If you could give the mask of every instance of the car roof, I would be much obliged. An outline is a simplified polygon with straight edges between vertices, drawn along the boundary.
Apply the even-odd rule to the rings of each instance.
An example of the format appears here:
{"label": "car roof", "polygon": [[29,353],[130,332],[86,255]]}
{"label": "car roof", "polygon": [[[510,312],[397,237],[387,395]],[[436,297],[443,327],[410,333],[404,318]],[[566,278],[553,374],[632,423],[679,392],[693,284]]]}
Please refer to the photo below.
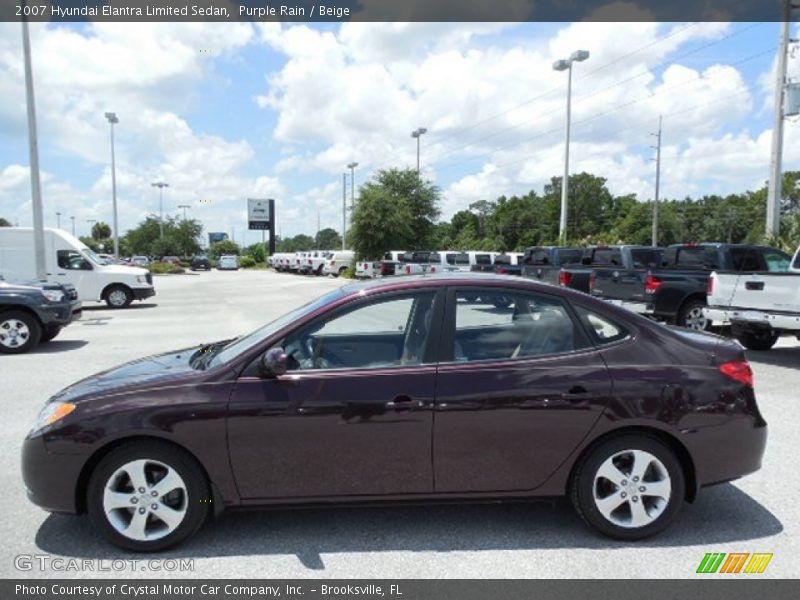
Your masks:
{"label": "car roof", "polygon": [[344,295],[350,295],[363,292],[402,289],[411,289],[423,287],[438,287],[450,285],[479,285],[483,284],[496,285],[504,285],[535,290],[539,290],[560,295],[573,292],[582,296],[587,295],[565,288],[517,276],[488,273],[456,272],[450,273],[427,274],[379,279],[345,285],[341,289]]}

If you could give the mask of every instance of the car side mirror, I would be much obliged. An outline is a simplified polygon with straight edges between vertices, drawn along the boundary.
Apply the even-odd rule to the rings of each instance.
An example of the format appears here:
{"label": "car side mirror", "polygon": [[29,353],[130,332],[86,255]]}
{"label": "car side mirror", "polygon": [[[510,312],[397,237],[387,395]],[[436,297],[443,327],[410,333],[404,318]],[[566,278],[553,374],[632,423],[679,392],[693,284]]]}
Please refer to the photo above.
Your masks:
{"label": "car side mirror", "polygon": [[80,269],[83,270],[91,271],[92,267],[88,260],[83,260],[80,264]]}
{"label": "car side mirror", "polygon": [[285,374],[287,370],[287,355],[282,347],[274,347],[265,352],[262,358],[262,368],[265,375],[269,377],[278,377]]}

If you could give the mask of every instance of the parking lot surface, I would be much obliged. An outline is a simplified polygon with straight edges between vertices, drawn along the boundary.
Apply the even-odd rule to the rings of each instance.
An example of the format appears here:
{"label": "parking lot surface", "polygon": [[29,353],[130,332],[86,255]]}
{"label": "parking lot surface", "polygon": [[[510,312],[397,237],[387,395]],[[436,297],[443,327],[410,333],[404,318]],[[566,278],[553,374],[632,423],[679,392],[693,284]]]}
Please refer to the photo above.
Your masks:
{"label": "parking lot surface", "polygon": [[[5,577],[255,577],[418,578],[465,577],[676,578],[691,577],[706,552],[767,552],[775,554],[763,577],[800,577],[800,476],[794,467],[800,452],[797,404],[800,397],[800,342],[783,340],[770,352],[750,352],[760,409],[771,427],[763,469],[741,480],[703,490],[694,505],[685,504],[675,524],[657,538],[628,544],[602,538],[590,531],[566,502],[551,504],[505,504],[266,511],[226,514],[179,548],[152,556],[128,554],[109,545],[93,530],[86,518],[47,514],[27,501],[21,477],[19,456],[21,443],[45,400],[60,389],[88,375],[146,355],[240,335],[344,283],[339,279],[306,277],[263,271],[213,272],[155,278],[157,296],[123,311],[88,302],[82,320],[66,328],[56,340],[22,356],[0,356],[4,407],[0,438],[0,504],[3,508],[0,524],[0,576]],[[193,569],[169,573],[145,565],[109,571],[38,569],[22,572],[14,565],[20,554],[83,559],[193,559]]]}

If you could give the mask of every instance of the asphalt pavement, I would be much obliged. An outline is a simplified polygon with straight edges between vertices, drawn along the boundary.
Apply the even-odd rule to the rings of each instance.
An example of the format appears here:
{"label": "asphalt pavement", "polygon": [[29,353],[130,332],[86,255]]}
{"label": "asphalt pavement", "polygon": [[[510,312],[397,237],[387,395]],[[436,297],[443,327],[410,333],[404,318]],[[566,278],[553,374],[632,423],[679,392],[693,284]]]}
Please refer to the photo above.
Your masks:
{"label": "asphalt pavement", "polygon": [[[0,356],[3,409],[0,439],[4,451],[0,457],[0,540],[0,575],[4,577],[198,577],[458,578],[462,577],[691,578],[706,552],[766,552],[775,554],[763,577],[800,577],[800,475],[794,470],[800,451],[797,405],[800,399],[800,342],[783,339],[772,351],[748,353],[755,374],[758,403],[770,427],[766,457],[761,471],[740,480],[703,490],[695,504],[684,504],[675,525],[658,537],[635,543],[614,542],[589,531],[566,502],[546,503],[260,511],[225,514],[181,547],[149,557],[116,550],[94,532],[86,518],[47,514],[26,499],[20,472],[20,445],[45,400],[58,390],[88,375],[146,355],[240,335],[344,283],[340,279],[307,277],[263,271],[216,272],[155,277],[157,296],[125,310],[111,310],[100,304],[87,304],[82,320],[68,327],[56,340],[22,356]],[[160,565],[129,562],[153,558],[164,562]],[[170,560],[188,561],[180,572]]]}

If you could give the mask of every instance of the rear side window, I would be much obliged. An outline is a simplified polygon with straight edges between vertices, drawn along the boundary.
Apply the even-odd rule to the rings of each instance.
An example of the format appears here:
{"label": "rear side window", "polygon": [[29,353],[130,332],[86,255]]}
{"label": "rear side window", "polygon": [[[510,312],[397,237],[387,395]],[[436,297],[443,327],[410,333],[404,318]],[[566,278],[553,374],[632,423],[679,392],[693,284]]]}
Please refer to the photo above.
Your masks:
{"label": "rear side window", "polygon": [[494,264],[497,265],[508,265],[512,264],[512,261],[511,256],[503,254],[504,255],[498,255],[495,259]]}
{"label": "rear side window", "polygon": [[584,324],[589,330],[596,343],[601,345],[612,343],[626,339],[630,334],[628,330],[619,323],[608,317],[580,306],[574,306],[575,310]]}
{"label": "rear side window", "polygon": [[491,261],[491,256],[488,254],[475,254],[475,264],[480,265],[488,265],[492,264]]}
{"label": "rear side window", "polygon": [[730,249],[731,260],[735,271],[757,271],[762,270],[759,253],[755,248],[740,248],[734,247]]}
{"label": "rear side window", "polygon": [[469,265],[469,256],[465,253],[446,253],[446,260],[447,264],[452,265]]}

